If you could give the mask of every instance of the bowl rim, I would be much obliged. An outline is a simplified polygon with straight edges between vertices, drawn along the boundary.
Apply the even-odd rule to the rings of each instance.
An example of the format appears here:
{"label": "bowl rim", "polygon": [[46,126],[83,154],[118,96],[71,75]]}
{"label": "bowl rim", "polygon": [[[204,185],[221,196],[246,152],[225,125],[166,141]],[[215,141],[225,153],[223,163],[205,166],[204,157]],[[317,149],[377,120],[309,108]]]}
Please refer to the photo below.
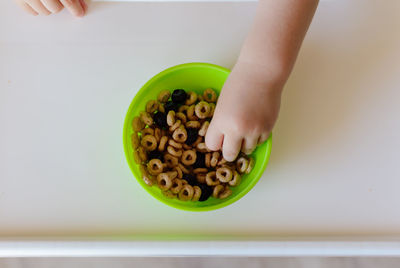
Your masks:
{"label": "bowl rim", "polygon": [[266,143],[266,154],[263,160],[262,165],[258,172],[254,176],[255,178],[240,192],[232,198],[220,203],[208,206],[200,207],[190,207],[183,205],[169,202],[167,198],[162,198],[152,192],[143,181],[143,180],[136,175],[136,172],[133,167],[134,163],[129,162],[129,147],[127,134],[130,127],[130,122],[128,122],[128,118],[134,108],[135,99],[143,93],[149,85],[160,78],[170,73],[183,68],[192,67],[207,67],[216,69],[223,72],[230,73],[229,69],[211,63],[195,62],[176,65],[168,68],[158,73],[149,80],[140,88],[132,99],[125,117],[123,131],[123,143],[125,158],[129,166],[133,176],[145,191],[162,203],[174,208],[194,212],[209,211],[219,209],[227,206],[237,201],[247,194],[257,183],[260,179],[266,168],[270,158],[272,143],[272,132]]}

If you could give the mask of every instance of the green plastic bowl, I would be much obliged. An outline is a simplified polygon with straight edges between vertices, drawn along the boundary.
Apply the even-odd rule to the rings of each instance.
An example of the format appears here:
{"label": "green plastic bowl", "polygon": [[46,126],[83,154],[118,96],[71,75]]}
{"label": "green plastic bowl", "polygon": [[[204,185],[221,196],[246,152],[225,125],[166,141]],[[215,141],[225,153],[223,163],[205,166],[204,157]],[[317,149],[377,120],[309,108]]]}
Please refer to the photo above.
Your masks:
{"label": "green plastic bowl", "polygon": [[200,93],[205,89],[211,87],[219,93],[230,72],[229,70],[219,66],[206,63],[188,63],[175,66],[165,70],[155,76],[146,83],[138,92],[131,103],[125,119],[123,134],[123,141],[126,158],[133,173],[139,184],[151,195],[163,203],[172,207],[184,210],[193,211],[206,211],[218,209],[226,206],[238,200],[251,190],[260,178],[264,171],[269,160],[271,148],[271,137],[262,145],[258,147],[252,155],[255,161],[255,165],[251,173],[242,177],[242,181],[240,185],[232,188],[232,196],[222,200],[211,197],[206,201],[198,202],[182,201],[165,197],[157,186],[150,187],[143,182],[139,168],[133,158],[133,151],[130,138],[133,131],[131,125],[133,118],[139,115],[140,111],[145,110],[145,105],[148,100],[156,99],[159,92],[165,89],[172,90],[178,88],[182,88],[189,91],[193,91]]}

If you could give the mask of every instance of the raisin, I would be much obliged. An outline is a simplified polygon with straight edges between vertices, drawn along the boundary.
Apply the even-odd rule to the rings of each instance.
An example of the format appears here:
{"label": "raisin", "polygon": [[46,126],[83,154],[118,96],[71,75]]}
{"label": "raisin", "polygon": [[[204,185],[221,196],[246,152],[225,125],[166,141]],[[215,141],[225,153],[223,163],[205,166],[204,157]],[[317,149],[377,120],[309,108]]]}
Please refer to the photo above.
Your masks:
{"label": "raisin", "polygon": [[186,101],[187,97],[187,93],[182,89],[175,89],[172,94],[171,98],[174,103],[178,104],[182,104]]}
{"label": "raisin", "polygon": [[201,195],[199,199],[199,201],[205,201],[211,196],[213,192],[213,188],[209,186],[206,184],[199,184],[198,186],[200,187],[201,191]]}
{"label": "raisin", "polygon": [[172,110],[176,112],[178,111],[179,106],[178,104],[171,101],[167,101],[169,102],[166,102],[164,106],[165,112],[166,113],[167,113]]}
{"label": "raisin", "polygon": [[185,142],[187,145],[191,145],[192,144],[197,140],[198,134],[198,130],[194,128],[188,128],[186,129],[187,131],[187,138]]}
{"label": "raisin", "polygon": [[148,158],[149,160],[154,159],[158,159],[162,161],[164,161],[163,157],[163,153],[157,150],[155,150],[148,153]]}
{"label": "raisin", "polygon": [[160,127],[161,128],[167,128],[168,126],[167,122],[167,118],[166,114],[161,112],[156,112],[158,113],[154,114],[154,118],[153,118],[156,125]]}
{"label": "raisin", "polygon": [[205,162],[205,155],[204,153],[196,152],[196,156],[197,155],[195,163],[193,164],[193,168],[204,168],[206,167]]}

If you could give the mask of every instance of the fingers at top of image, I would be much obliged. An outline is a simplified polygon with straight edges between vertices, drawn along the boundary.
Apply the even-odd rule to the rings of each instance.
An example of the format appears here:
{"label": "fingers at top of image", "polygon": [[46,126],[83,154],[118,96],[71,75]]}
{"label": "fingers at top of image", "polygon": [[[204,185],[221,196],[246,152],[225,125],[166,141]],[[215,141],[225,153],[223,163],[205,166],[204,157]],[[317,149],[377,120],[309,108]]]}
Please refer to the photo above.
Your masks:
{"label": "fingers at top of image", "polygon": [[233,134],[224,134],[222,150],[223,152],[223,156],[226,160],[230,162],[235,160],[237,156],[238,155],[242,145],[242,138]]}
{"label": "fingers at top of image", "polygon": [[36,16],[40,13],[37,12],[29,5],[24,1],[20,0],[18,0],[16,1],[19,6],[26,12],[35,16]]}
{"label": "fingers at top of image", "polygon": [[52,13],[56,13],[60,12],[63,8],[63,6],[60,2],[59,0],[41,0],[42,3],[46,8],[48,10]]}
{"label": "fingers at top of image", "polygon": [[270,133],[265,133],[261,134],[261,135],[258,140],[258,145],[260,145],[267,141],[270,135]]}
{"label": "fingers at top of image", "polygon": [[68,9],[71,14],[77,17],[82,17],[85,13],[84,7],[82,5],[81,1],[77,0],[60,0],[64,7]]}
{"label": "fingers at top of image", "polygon": [[50,15],[51,13],[43,4],[40,0],[27,0],[26,3],[39,14],[42,15]]}

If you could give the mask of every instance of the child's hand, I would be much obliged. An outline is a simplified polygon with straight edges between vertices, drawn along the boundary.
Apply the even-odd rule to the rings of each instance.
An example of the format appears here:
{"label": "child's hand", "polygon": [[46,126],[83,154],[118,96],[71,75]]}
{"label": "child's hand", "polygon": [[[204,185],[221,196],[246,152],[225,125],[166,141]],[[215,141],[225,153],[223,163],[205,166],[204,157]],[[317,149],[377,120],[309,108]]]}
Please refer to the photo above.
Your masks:
{"label": "child's hand", "polygon": [[258,144],[262,143],[267,140],[274,125],[277,118],[280,106],[281,91],[283,83],[279,81],[271,81],[264,72],[260,72],[262,67],[250,64],[238,62],[226,82],[221,92],[215,112],[205,138],[207,147],[212,150],[218,150],[222,148],[224,158],[228,161],[233,161],[241,149],[245,154],[250,154]]}
{"label": "child's hand", "polygon": [[71,14],[77,17],[82,17],[85,13],[87,9],[87,6],[84,0],[16,0],[17,4],[28,13],[32,14],[32,15],[36,16],[40,14],[43,15],[48,15],[60,12],[64,7],[68,9]]}

